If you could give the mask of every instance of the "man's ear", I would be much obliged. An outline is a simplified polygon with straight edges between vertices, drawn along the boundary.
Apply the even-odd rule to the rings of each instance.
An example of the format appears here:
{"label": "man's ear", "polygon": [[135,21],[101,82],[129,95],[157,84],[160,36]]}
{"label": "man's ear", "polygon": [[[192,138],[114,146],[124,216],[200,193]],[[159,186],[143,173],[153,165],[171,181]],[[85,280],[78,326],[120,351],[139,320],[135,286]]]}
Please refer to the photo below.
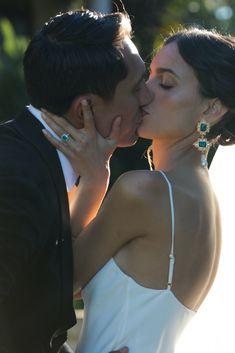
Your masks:
{"label": "man's ear", "polygon": [[207,122],[209,122],[211,125],[212,126],[216,124],[223,116],[228,110],[228,108],[222,103],[220,99],[216,98],[214,99],[209,101],[208,107],[207,107],[203,113],[204,116]]}
{"label": "man's ear", "polygon": [[67,118],[70,123],[76,128],[80,129],[84,127],[84,123],[82,107],[82,100],[86,99],[89,103],[90,102],[90,98],[89,95],[85,95],[87,96],[80,96],[74,99],[66,115]]}

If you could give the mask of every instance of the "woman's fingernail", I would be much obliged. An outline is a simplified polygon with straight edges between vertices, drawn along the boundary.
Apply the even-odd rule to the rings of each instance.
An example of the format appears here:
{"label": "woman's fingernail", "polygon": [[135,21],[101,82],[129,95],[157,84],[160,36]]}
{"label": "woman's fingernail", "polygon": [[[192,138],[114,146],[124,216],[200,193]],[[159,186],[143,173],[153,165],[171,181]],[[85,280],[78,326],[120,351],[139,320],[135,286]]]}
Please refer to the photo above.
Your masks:
{"label": "woman's fingernail", "polygon": [[88,105],[87,100],[83,99],[82,102],[83,105],[86,106]]}
{"label": "woman's fingernail", "polygon": [[120,125],[121,123],[121,116],[118,116],[117,119],[117,124]]}
{"label": "woman's fingernail", "polygon": [[46,114],[42,112],[41,115],[41,117],[44,119],[42,120],[47,120],[47,118]]}

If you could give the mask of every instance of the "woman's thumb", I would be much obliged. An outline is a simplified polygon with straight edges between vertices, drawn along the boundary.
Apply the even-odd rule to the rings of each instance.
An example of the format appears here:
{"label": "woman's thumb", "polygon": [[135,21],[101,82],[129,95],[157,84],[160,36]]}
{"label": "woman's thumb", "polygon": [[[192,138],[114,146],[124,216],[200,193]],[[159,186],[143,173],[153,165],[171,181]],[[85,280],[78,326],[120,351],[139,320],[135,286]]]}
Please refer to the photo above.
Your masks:
{"label": "woman's thumb", "polygon": [[110,134],[108,137],[108,139],[112,141],[113,144],[117,144],[119,140],[120,133],[121,121],[121,116],[117,116],[119,117],[115,118],[114,122],[113,122]]}

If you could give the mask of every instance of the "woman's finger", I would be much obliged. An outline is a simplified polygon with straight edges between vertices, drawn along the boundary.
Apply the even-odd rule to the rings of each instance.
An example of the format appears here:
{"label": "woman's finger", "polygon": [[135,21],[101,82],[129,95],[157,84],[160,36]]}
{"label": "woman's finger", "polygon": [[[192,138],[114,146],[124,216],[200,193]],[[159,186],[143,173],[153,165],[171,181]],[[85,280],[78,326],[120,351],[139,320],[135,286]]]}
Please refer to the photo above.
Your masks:
{"label": "woman's finger", "polygon": [[93,132],[95,131],[95,127],[93,114],[91,109],[87,101],[86,100],[82,100],[82,109],[84,121],[84,129],[89,130],[87,131]]}
{"label": "woman's finger", "polygon": [[[67,142],[66,144],[55,138],[45,129],[42,130],[42,131],[44,135],[52,145],[63,153],[69,158],[74,157],[74,145],[73,147],[74,141],[70,140],[69,144],[70,143],[71,145],[69,146]],[[78,148],[77,146],[76,148]]]}
{"label": "woman's finger", "polygon": [[113,145],[117,144],[117,143],[119,139],[120,133],[121,122],[121,118],[119,115],[114,121],[112,125],[111,132],[109,136],[108,135],[108,139]]}
{"label": "woman's finger", "polygon": [[67,132],[70,135],[76,140],[80,133],[80,131],[72,126],[69,122],[67,122],[65,118],[58,116],[49,112],[44,109],[41,109],[42,113],[42,117],[45,121],[48,126],[60,137],[63,133]]}

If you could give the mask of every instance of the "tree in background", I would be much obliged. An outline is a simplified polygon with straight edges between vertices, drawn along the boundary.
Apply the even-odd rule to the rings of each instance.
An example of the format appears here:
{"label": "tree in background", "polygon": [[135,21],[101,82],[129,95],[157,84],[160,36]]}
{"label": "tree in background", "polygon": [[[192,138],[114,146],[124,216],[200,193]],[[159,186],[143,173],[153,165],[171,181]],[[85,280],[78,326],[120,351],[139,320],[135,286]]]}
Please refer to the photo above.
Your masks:
{"label": "tree in background", "polygon": [[22,62],[22,57],[26,46],[27,40],[24,36],[16,35],[13,27],[9,20],[5,19],[1,19],[0,22],[0,120],[10,119],[14,117],[15,113],[21,109],[23,104],[26,104],[27,100],[23,81]]}
{"label": "tree in background", "polygon": [[200,0],[196,1],[188,0],[173,0],[168,3],[161,17],[161,23],[155,35],[155,40],[153,44],[153,47],[157,48],[162,41],[162,37],[166,35],[171,31],[179,29],[182,25],[187,27],[195,25],[209,29],[214,28],[224,33],[228,32],[234,36],[235,30],[235,16],[234,12],[235,6],[235,0]]}

